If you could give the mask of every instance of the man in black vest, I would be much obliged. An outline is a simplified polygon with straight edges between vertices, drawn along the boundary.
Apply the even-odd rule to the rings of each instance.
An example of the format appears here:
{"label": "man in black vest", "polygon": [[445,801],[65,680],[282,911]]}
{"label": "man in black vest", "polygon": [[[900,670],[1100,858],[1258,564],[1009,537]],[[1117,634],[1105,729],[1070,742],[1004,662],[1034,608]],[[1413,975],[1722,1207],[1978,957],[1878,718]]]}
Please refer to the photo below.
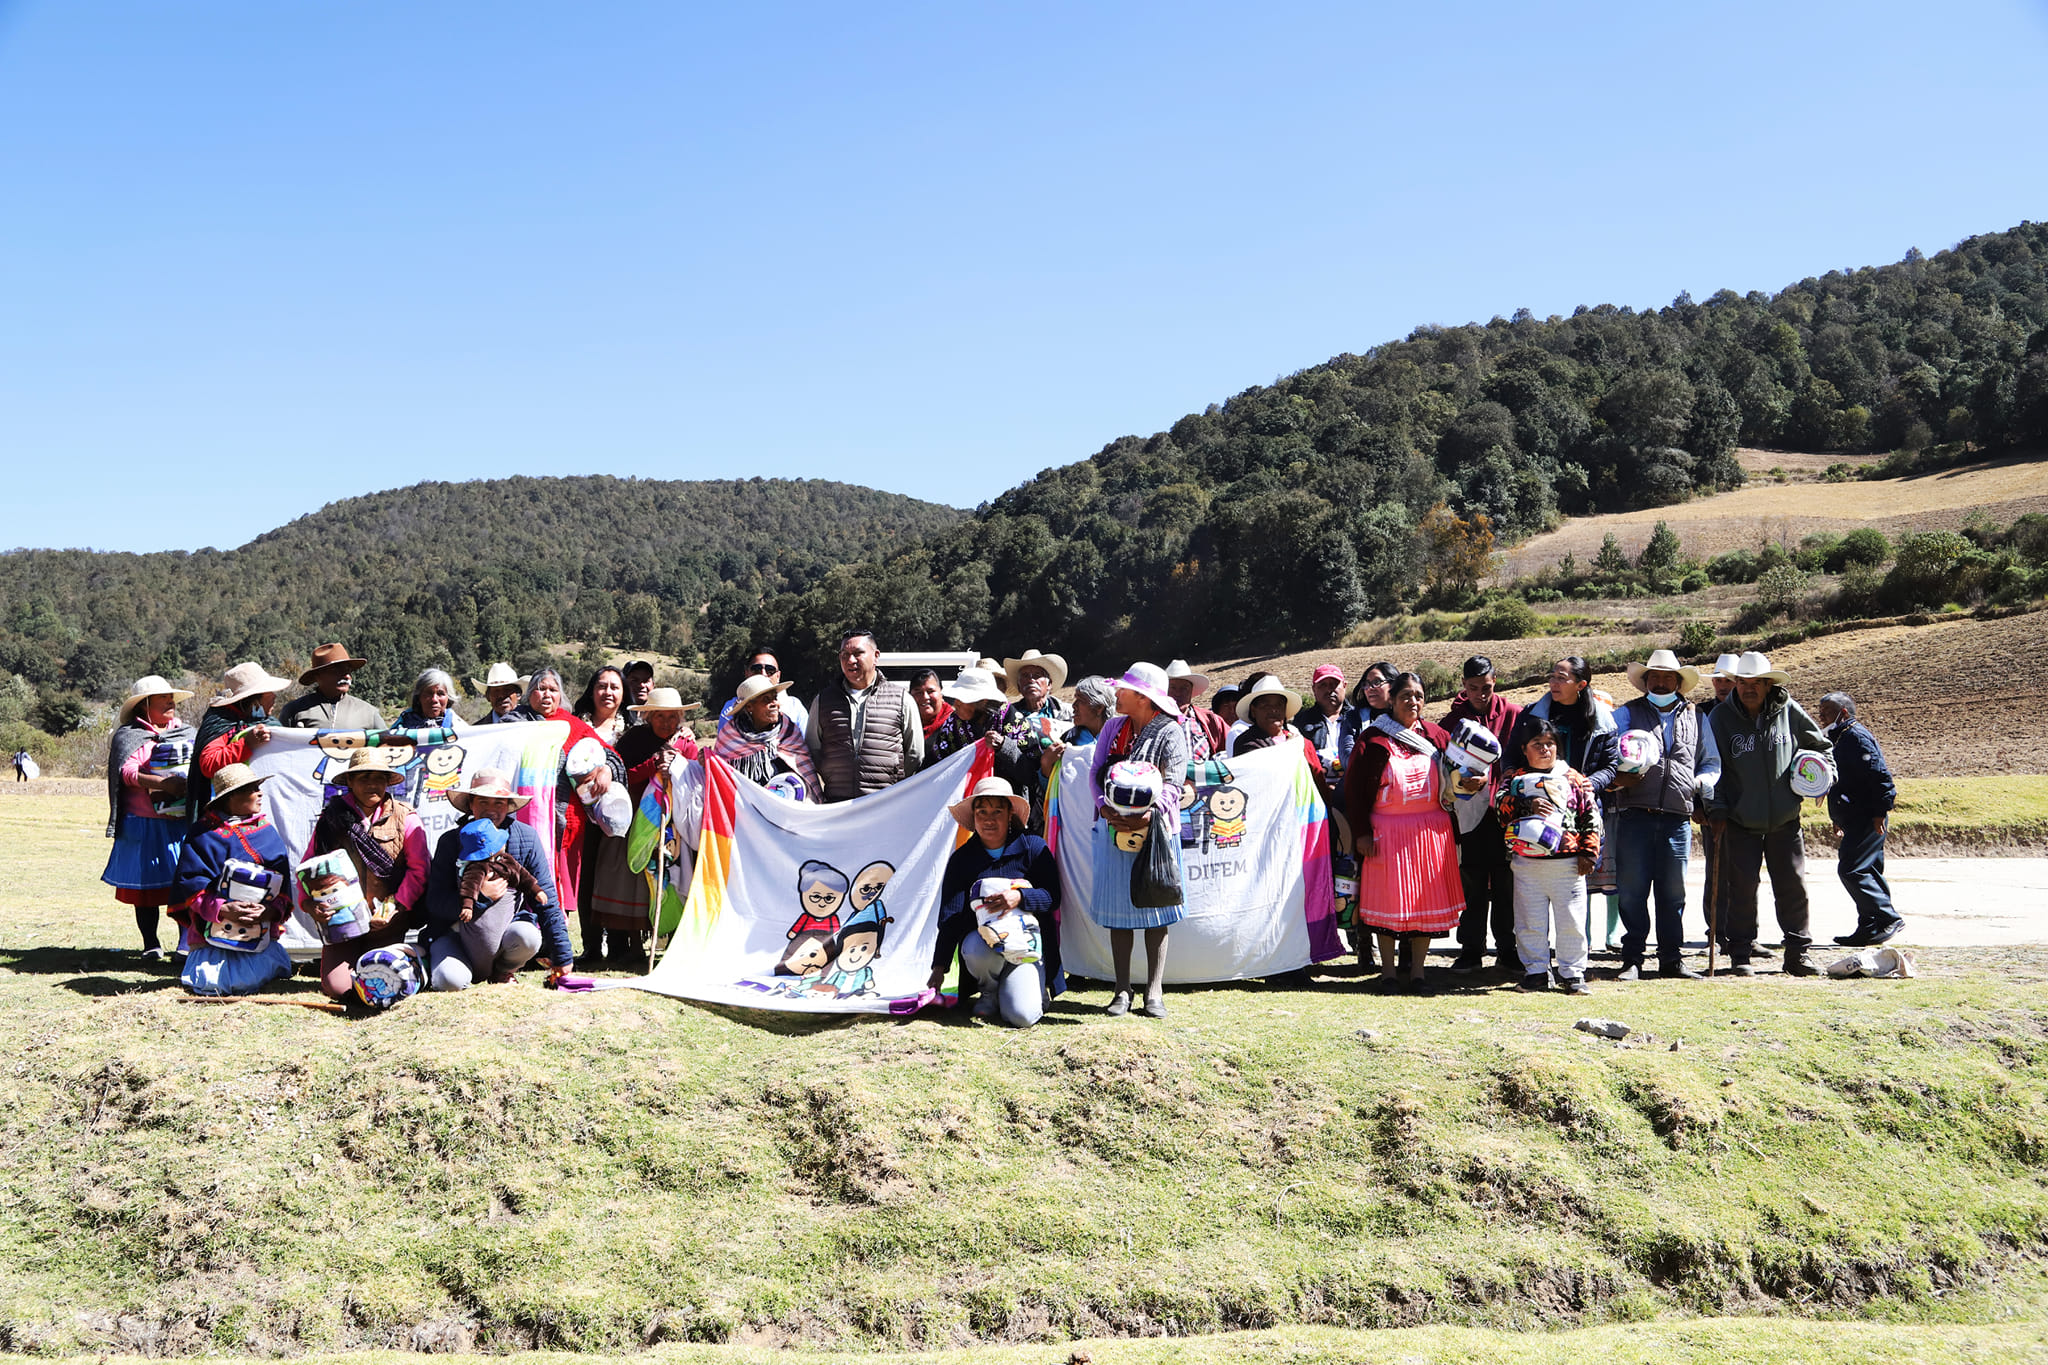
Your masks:
{"label": "man in black vest", "polygon": [[924,734],[918,713],[905,685],[884,679],[878,669],[879,648],[872,632],[862,629],[848,632],[837,651],[841,675],[828,682],[809,712],[805,740],[823,784],[825,802],[843,801],[881,790],[919,771],[924,758]]}

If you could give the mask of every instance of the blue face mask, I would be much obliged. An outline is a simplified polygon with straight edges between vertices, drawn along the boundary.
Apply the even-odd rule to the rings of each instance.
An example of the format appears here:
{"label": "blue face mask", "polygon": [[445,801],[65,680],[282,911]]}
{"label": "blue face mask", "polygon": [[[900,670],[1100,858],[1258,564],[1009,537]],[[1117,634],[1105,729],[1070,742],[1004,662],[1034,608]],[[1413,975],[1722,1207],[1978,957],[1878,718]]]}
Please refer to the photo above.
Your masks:
{"label": "blue face mask", "polygon": [[1647,693],[1646,697],[1652,704],[1660,709],[1670,706],[1678,699],[1675,693]]}
{"label": "blue face mask", "polygon": [[267,709],[260,703],[252,703],[249,708],[248,718],[253,721],[263,721],[268,719]]}

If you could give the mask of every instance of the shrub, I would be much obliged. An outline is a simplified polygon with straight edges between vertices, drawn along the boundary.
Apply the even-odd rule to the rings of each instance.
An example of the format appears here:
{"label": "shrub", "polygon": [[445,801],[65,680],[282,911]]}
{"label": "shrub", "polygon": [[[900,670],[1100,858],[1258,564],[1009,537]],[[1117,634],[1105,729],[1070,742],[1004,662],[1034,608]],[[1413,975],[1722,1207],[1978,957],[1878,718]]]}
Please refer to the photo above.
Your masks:
{"label": "shrub", "polygon": [[1724,584],[1755,582],[1761,571],[1756,556],[1748,550],[1739,549],[1726,552],[1713,558],[1706,567],[1706,573],[1712,582]]}
{"label": "shrub", "polygon": [[1708,572],[1700,568],[1695,568],[1684,575],[1678,585],[1678,592],[1683,593],[1691,593],[1701,591],[1709,587],[1712,581]]}
{"label": "shrub", "polygon": [[1756,606],[1772,615],[1796,612],[1807,586],[1808,575],[1792,564],[1781,564],[1766,571],[1757,581]]}
{"label": "shrub", "polygon": [[1849,481],[1855,477],[1855,467],[1845,462],[1838,462],[1830,465],[1823,475],[1824,481],[1835,483]]}
{"label": "shrub", "polygon": [[1878,613],[1882,608],[1884,575],[1873,564],[1851,564],[1843,573],[1831,604],[1831,614],[1839,618],[1847,619],[1870,616]]}
{"label": "shrub", "polygon": [[1423,682],[1426,699],[1441,699],[1451,696],[1462,683],[1461,671],[1432,660],[1423,660],[1413,668]]}
{"label": "shrub", "polygon": [[1710,622],[1699,620],[1686,622],[1678,635],[1677,652],[1683,657],[1697,657],[1707,654],[1712,648],[1717,632]]}
{"label": "shrub", "polygon": [[53,736],[62,736],[80,728],[84,723],[88,709],[84,701],[74,694],[58,693],[45,698],[32,709],[31,718],[36,727]]}
{"label": "shrub", "polygon": [[1874,527],[1860,527],[1853,530],[1832,545],[1825,556],[1824,567],[1829,573],[1841,573],[1853,565],[1875,566],[1884,562],[1891,557],[1891,546],[1883,532]]}
{"label": "shrub", "polygon": [[1883,596],[1888,603],[1900,609],[1938,605],[1950,598],[1955,571],[1975,549],[1963,535],[1950,531],[1934,531],[1903,536],[1898,543],[1896,562],[1884,581]]}
{"label": "shrub", "polygon": [[1539,634],[1538,616],[1525,600],[1514,597],[1502,597],[1490,603],[1468,618],[1466,636],[1473,640],[1508,640],[1525,638]]}
{"label": "shrub", "polygon": [[1828,532],[1817,532],[1802,538],[1798,551],[1793,555],[1793,561],[1799,568],[1808,572],[1820,572],[1839,543],[1840,537]]}

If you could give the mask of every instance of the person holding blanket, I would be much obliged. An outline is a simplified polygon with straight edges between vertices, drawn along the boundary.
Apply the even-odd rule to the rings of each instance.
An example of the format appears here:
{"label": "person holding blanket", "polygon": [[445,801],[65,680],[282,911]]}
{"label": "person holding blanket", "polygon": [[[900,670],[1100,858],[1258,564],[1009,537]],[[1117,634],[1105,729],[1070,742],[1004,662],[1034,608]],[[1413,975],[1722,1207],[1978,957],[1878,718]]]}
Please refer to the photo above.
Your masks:
{"label": "person holding blanket", "polygon": [[[976,836],[953,852],[943,873],[931,987],[942,985],[955,953],[981,989],[973,1017],[1025,1028],[1042,1018],[1049,994],[1058,995],[1065,987],[1059,964],[1059,873],[1044,839],[1027,831],[1028,803],[1000,776],[979,781],[965,799],[949,808],[956,822]],[[1002,925],[1007,912],[1017,912],[1011,924]]]}
{"label": "person holding blanket", "polygon": [[178,863],[175,890],[189,937],[181,981],[194,995],[248,995],[272,981],[289,978],[294,968],[279,940],[291,908],[290,869],[285,841],[265,813],[261,785],[267,779],[236,763],[219,770],[200,830],[185,844]]}
{"label": "person holding blanket", "polygon": [[742,680],[731,713],[720,723],[711,751],[747,780],[764,787],[782,777],[800,784],[805,800],[815,802],[823,799],[823,789],[800,725],[781,710],[782,696],[792,684],[757,675]]}
{"label": "person holding blanket", "polygon": [[1419,674],[1401,671],[1390,680],[1388,710],[1365,726],[1344,777],[1348,814],[1359,862],[1359,918],[1378,938],[1382,990],[1402,987],[1400,946],[1405,946],[1408,972],[1404,988],[1414,994],[1429,994],[1425,963],[1429,940],[1454,931],[1464,908],[1450,809],[1452,796],[1441,755],[1451,736],[1421,715],[1427,694]]}
{"label": "person holding blanket", "polygon": [[328,936],[329,907],[302,893],[299,905],[322,929],[325,941],[320,962],[321,990],[333,999],[344,999],[354,991],[356,962],[366,950],[404,942],[407,933],[422,922],[419,908],[430,860],[423,828],[412,808],[390,796],[390,788],[404,783],[404,775],[392,767],[390,751],[381,748],[356,750],[341,775],[343,790],[330,800],[317,820],[301,862],[335,852],[345,853],[356,874],[368,912],[368,931],[343,940]]}
{"label": "person holding blanket", "polygon": [[[587,863],[590,883],[584,898],[603,938],[603,961],[609,966],[637,972],[646,970],[651,894],[646,876],[631,871],[627,837],[611,834],[593,823],[587,837],[592,845]],[[698,704],[684,704],[675,688],[651,688],[646,701],[630,706],[627,714],[635,718],[625,726],[615,751],[626,770],[627,791],[635,806],[657,771],[675,759],[694,760],[700,756],[695,737],[684,725],[687,712]],[[583,956],[588,966],[596,955],[590,930],[586,926]]]}
{"label": "person holding blanket", "polygon": [[[188,774],[196,731],[177,717],[176,703],[194,695],[152,674],[137,680],[119,711],[106,765],[109,814],[105,835],[115,841],[101,879],[114,889],[117,901],[132,907],[145,958],[163,962],[169,955],[159,941],[160,909],[174,900],[173,885],[187,829]],[[159,753],[167,760],[183,753],[183,763],[156,763]]]}
{"label": "person holding blanket", "polygon": [[1721,766],[1711,733],[1686,695],[1698,685],[1698,670],[1681,664],[1670,650],[1656,650],[1644,663],[1628,665],[1628,677],[1643,693],[1617,711],[1617,727],[1624,735],[1637,732],[1656,736],[1656,760],[1640,770],[1617,774],[1611,788],[1615,810],[1605,838],[1613,845],[1619,885],[1623,965],[1617,980],[1641,979],[1650,927],[1650,895],[1655,891],[1659,974],[1667,978],[1701,979],[1682,959],[1686,892],[1684,879],[1691,848],[1691,818],[1701,795],[1717,783]]}
{"label": "person holding blanket", "polygon": [[[1460,950],[1450,970],[1463,973],[1482,971],[1490,929],[1498,967],[1520,971],[1516,955],[1511,866],[1495,811],[1502,762],[1488,769],[1482,813],[1469,829],[1470,813],[1461,811],[1458,832],[1461,883],[1467,904],[1458,931]],[[1512,762],[1513,752],[1504,748],[1522,711],[1498,693],[1494,661],[1482,654],[1469,657],[1463,665],[1461,688],[1443,723],[1447,731],[1455,734],[1464,720],[1482,727],[1500,743],[1503,762]]]}
{"label": "person holding blanket", "polygon": [[1598,862],[1602,830],[1597,798],[1589,779],[1562,760],[1559,727],[1546,718],[1526,718],[1515,728],[1523,747],[1510,760],[1519,764],[1500,785],[1497,807],[1502,834],[1513,860],[1517,951],[1525,972],[1519,990],[1539,993],[1549,988],[1553,924],[1559,984],[1575,995],[1591,993],[1586,981],[1587,945],[1584,926],[1585,878]]}
{"label": "person holding blanket", "polygon": [[1730,921],[1721,927],[1730,949],[1730,974],[1745,977],[1753,973],[1750,961],[1758,917],[1757,890],[1760,873],[1767,863],[1785,952],[1783,971],[1792,976],[1814,976],[1818,970],[1809,962],[1809,904],[1803,880],[1804,858],[1800,825],[1801,799],[1791,789],[1792,768],[1801,752],[1831,753],[1832,743],[1813,720],[1788,694],[1785,672],[1773,668],[1765,655],[1753,651],[1742,654],[1728,673],[1734,684],[1732,699],[1717,706],[1708,721],[1722,762],[1721,778],[1707,798],[1709,836],[1720,839],[1721,904]]}
{"label": "person holding blanket", "polygon": [[523,866],[540,890],[531,900],[506,881],[486,873],[473,889],[478,903],[465,921],[461,869],[464,851],[460,830],[443,837],[435,848],[424,897],[426,923],[420,937],[427,956],[429,985],[437,991],[460,991],[481,978],[497,984],[511,983],[520,969],[546,946],[551,967],[549,985],[558,985],[573,963],[573,950],[552,870],[531,827],[512,817],[531,797],[515,794],[504,772],[483,768],[473,775],[467,787],[451,794],[450,803],[472,823],[485,819],[506,835],[502,851]]}
{"label": "person holding blanket", "polygon": [[[1115,683],[1118,714],[1107,721],[1096,745],[1089,779],[1097,817],[1091,832],[1097,848],[1088,917],[1109,933],[1116,980],[1115,991],[1105,1011],[1113,1017],[1128,1014],[1132,998],[1130,969],[1135,931],[1144,930],[1147,955],[1147,978],[1142,1012],[1153,1018],[1165,1017],[1163,994],[1168,928],[1185,917],[1184,903],[1154,908],[1133,906],[1130,888],[1133,866],[1139,857],[1150,857],[1149,840],[1164,838],[1178,872],[1181,864],[1180,797],[1190,763],[1188,730],[1183,726],[1163,668],[1139,661]],[[1126,814],[1109,807],[1105,799],[1105,776],[1113,763],[1152,763],[1162,782],[1152,813]],[[1143,837],[1134,850],[1121,847],[1118,834]]]}

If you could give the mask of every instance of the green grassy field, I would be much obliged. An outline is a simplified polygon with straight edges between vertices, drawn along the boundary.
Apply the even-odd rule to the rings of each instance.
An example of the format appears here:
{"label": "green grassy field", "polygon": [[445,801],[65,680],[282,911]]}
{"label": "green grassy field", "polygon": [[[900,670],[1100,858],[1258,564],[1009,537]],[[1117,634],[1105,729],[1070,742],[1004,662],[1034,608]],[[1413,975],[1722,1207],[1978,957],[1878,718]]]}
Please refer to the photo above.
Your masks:
{"label": "green grassy field", "polygon": [[[2048,850],[2048,776],[2009,774],[1993,778],[1971,777],[1911,779],[1898,782],[1898,804],[1891,817],[1888,847],[1904,853],[1966,851],[1979,848],[2020,847]],[[1831,827],[1824,807],[1808,802],[1802,819],[1809,836],[1825,835]]]}
{"label": "green grassy field", "polygon": [[[139,964],[128,917],[95,882],[105,849],[91,797],[6,798],[0,816],[0,1347],[24,1352],[323,1353],[368,1348],[659,1350],[673,1360],[805,1359],[812,1350],[940,1351],[939,1359],[1060,1361],[1077,1338],[1101,1361],[1444,1359],[2042,1359],[2048,1292],[2048,955],[1929,952],[1915,982],[1756,981],[1607,988],[1591,1002],[1517,995],[1490,981],[1423,1000],[1375,997],[1340,972],[1310,989],[1248,986],[1171,993],[1169,1021],[1102,1019],[1102,992],[1082,992],[1025,1035],[940,1021],[813,1021],[704,1009],[630,991],[571,998],[520,985],[421,999],[367,1021],[288,1007],[186,1004],[169,974]],[[1618,1045],[1570,1029],[1587,1011],[1630,1021],[1639,1033]]]}

